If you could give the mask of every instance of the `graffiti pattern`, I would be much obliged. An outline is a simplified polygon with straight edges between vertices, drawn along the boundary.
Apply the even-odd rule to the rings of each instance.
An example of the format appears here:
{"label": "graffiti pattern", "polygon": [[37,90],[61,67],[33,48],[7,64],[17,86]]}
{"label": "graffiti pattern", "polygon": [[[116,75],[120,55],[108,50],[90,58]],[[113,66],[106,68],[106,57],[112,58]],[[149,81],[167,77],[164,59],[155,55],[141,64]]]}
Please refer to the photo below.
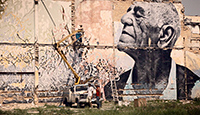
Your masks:
{"label": "graffiti pattern", "polygon": [[[34,38],[33,35],[33,29],[30,28],[33,28],[33,19],[31,18],[30,17],[33,12],[33,7],[32,9],[28,9],[26,13],[22,13],[23,17],[18,16],[15,12],[9,11],[10,9],[11,11],[11,7],[8,7],[7,10],[10,12],[5,12],[2,18],[0,27],[1,27],[0,37],[2,38],[1,41],[2,42],[8,42],[8,41],[12,43],[16,42],[20,43],[21,41],[24,42],[28,43],[32,41],[32,43]],[[21,3],[20,1],[15,1],[14,3],[11,1],[8,2],[9,6],[11,5],[9,4],[13,4],[14,8],[18,5],[22,4]],[[18,39],[19,38],[21,39]]]}
{"label": "graffiti pattern", "polygon": [[[62,88],[65,84],[72,85],[74,82],[74,76],[70,69],[67,66],[60,56],[56,52],[53,48],[45,47],[40,49],[40,69],[39,69],[41,73],[40,75],[40,79],[41,83],[40,82],[41,89],[46,89],[50,90],[51,88],[56,89],[58,90],[60,86]],[[95,52],[91,53],[91,49],[84,48],[80,48],[80,49],[75,51],[73,50],[67,51],[69,52],[63,52],[65,53],[68,60],[68,61],[81,78],[81,80],[85,81],[85,80],[90,78],[91,77],[96,77],[102,80],[102,85],[104,85],[107,83],[110,76],[112,77],[115,76],[121,72],[122,72],[122,68],[117,68],[109,62],[109,58],[106,60],[97,56],[97,59],[99,60],[95,61],[95,60],[91,62],[87,61],[89,60],[86,56],[90,57],[90,55],[86,52],[90,52],[92,56]]]}

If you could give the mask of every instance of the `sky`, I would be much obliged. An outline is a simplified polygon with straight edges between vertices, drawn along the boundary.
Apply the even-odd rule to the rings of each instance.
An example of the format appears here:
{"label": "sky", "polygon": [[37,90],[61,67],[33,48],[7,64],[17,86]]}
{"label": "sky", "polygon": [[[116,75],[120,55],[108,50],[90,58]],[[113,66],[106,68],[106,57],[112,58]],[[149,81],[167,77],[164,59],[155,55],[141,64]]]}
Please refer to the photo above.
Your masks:
{"label": "sky", "polygon": [[200,17],[200,0],[182,0],[182,4],[184,5],[185,9],[185,15],[194,15],[192,16],[196,15],[199,15]]}

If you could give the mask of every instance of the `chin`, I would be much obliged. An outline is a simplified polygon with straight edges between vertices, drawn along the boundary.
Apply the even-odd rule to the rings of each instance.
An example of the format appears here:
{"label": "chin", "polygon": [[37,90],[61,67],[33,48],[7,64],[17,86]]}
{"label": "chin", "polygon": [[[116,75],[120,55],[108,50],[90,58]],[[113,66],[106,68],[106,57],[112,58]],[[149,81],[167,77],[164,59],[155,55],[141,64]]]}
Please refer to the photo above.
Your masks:
{"label": "chin", "polygon": [[120,51],[124,51],[130,48],[129,47],[130,45],[128,43],[120,42],[119,42],[117,46],[117,49]]}
{"label": "chin", "polygon": [[119,43],[118,42],[117,48],[119,51],[123,51],[125,48]]}

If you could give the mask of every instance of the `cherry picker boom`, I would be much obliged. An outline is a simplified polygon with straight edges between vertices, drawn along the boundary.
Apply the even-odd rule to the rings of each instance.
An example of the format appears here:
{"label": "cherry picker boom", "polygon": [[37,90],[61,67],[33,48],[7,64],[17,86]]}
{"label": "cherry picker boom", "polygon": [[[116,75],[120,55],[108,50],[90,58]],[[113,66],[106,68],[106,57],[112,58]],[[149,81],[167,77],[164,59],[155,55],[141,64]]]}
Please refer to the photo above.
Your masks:
{"label": "cherry picker boom", "polygon": [[[66,56],[65,55],[61,49],[60,44],[68,38],[73,36],[74,35],[79,32],[82,32],[82,30],[79,30],[75,31],[64,38],[59,41],[60,42],[55,43],[55,46],[54,46],[56,50],[67,65],[69,68],[69,70],[70,68],[73,73],[75,77],[76,81],[75,80],[75,85],[79,84],[80,82],[80,77],[75,71],[72,67],[67,60]],[[76,39],[72,41],[73,42],[65,46],[66,47],[67,47],[72,44],[76,42],[78,40]],[[81,35],[80,39],[82,37]]]}
{"label": "cherry picker boom", "polygon": [[72,67],[67,60],[66,56],[65,55],[61,49],[61,45],[60,44],[68,38],[71,37],[77,33],[80,33],[78,32],[82,33],[80,37],[79,35],[79,38],[76,38],[76,39],[72,41],[73,42],[65,46],[66,47],[70,46],[70,45],[75,43],[76,41],[80,40],[83,35],[83,30],[79,29],[80,30],[77,30],[67,36],[56,43],[55,44],[54,46],[56,50],[67,65],[69,68],[73,73],[75,77],[76,81],[75,80],[75,85],[80,84],[85,84],[86,83],[94,77],[91,77],[88,79],[82,82],[80,82],[81,77],[78,75]]}

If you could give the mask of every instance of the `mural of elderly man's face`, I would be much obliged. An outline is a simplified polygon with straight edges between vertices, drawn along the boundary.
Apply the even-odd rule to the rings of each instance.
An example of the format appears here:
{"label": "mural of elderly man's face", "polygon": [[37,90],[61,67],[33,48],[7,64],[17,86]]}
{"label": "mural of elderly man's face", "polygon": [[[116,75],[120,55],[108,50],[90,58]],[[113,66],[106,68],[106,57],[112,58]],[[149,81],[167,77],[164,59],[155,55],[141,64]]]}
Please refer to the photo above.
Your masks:
{"label": "mural of elderly man's face", "polygon": [[[185,81],[190,84],[187,85],[187,90],[188,96],[190,96],[192,88],[199,77],[194,74],[186,68],[177,64],[175,64],[171,57],[171,52],[174,45],[176,41],[180,34],[180,22],[178,13],[175,7],[172,3],[138,2],[134,2],[134,4],[129,7],[126,14],[122,17],[121,21],[124,26],[119,40],[118,46],[118,50],[124,52],[134,59],[134,67],[130,69],[120,75],[120,79],[116,82],[117,88],[122,89],[137,89],[133,92],[136,94],[158,94],[162,93],[166,96],[175,96],[177,92],[177,98],[180,99],[187,98],[185,91]],[[107,84],[104,88],[106,92],[105,91],[105,95],[112,95],[110,90],[112,89],[108,90],[111,84]],[[121,93],[128,94],[132,92],[128,91],[118,92]],[[141,89],[152,89],[152,91],[141,91]],[[172,87],[177,87],[176,91],[171,90]],[[187,80],[185,80],[185,71],[187,74]],[[175,94],[165,94],[167,93],[171,93],[171,91]],[[155,1],[163,1],[161,0],[152,0]]]}
{"label": "mural of elderly man's face", "polygon": [[179,17],[176,9],[173,4],[169,3],[170,4],[162,3],[155,3],[139,2],[135,2],[134,4],[129,7],[126,14],[122,17],[121,21],[124,26],[123,29],[120,39],[119,38],[118,48],[120,51],[124,51],[131,56],[134,55],[132,51],[133,48],[146,47],[148,47],[150,43],[150,47],[165,48],[169,48],[173,47],[180,33],[180,26]]}

